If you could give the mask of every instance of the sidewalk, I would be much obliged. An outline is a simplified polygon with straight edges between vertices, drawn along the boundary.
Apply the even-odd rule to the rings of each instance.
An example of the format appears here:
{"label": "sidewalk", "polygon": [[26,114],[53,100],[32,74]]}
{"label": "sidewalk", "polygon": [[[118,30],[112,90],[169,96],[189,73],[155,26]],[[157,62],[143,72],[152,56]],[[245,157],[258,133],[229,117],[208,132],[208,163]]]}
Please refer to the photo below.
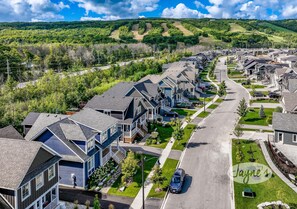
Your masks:
{"label": "sidewalk", "polygon": [[266,126],[254,125],[250,125],[242,124],[241,126],[243,127],[241,128],[250,129],[265,130],[269,131],[273,131],[272,127],[270,126]]}
{"label": "sidewalk", "polygon": [[279,170],[272,161],[265,145],[263,140],[260,140],[260,145],[264,156],[271,169],[279,176],[282,180],[283,181],[297,193],[297,186],[296,186],[285,177]]}
{"label": "sidewalk", "polygon": [[[162,152],[160,157],[159,160],[161,169],[163,167],[165,162],[169,156],[171,152],[173,144],[174,144],[174,138],[171,138],[166,147]],[[141,209],[142,207],[142,188],[141,188],[131,205],[130,209]],[[144,187],[144,191],[145,199],[146,199],[149,193],[153,186],[153,184],[151,181],[149,184]],[[191,120],[195,119],[200,113],[204,111],[204,108],[202,108],[195,112],[191,117]],[[205,107],[206,109],[216,101],[216,100],[220,97],[216,95],[213,100],[207,103]],[[147,178],[149,179],[150,178],[153,176],[154,171],[152,170],[149,174]],[[185,128],[188,124],[187,122],[183,122],[182,127],[183,128]],[[218,85],[209,79],[208,74],[207,77],[218,89]]]}

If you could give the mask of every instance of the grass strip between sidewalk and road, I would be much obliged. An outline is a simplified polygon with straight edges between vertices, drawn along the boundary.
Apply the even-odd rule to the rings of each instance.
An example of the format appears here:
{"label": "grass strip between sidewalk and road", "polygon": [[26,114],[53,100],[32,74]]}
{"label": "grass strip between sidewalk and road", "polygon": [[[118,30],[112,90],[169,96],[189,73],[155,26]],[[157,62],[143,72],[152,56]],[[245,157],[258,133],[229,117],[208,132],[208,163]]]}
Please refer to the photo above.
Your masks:
{"label": "grass strip between sidewalk and road", "polygon": [[191,136],[193,131],[195,130],[196,126],[195,124],[188,124],[184,129],[184,134],[183,139],[179,141],[177,140],[176,139],[172,148],[174,150],[179,150],[183,151],[187,143]]}
{"label": "grass strip between sidewalk and road", "polygon": [[160,198],[164,198],[166,194],[166,191],[170,183],[171,179],[171,177],[176,169],[178,162],[178,160],[170,159],[168,157],[162,169],[162,173],[166,178],[162,186],[162,191],[156,191],[157,187],[157,186],[155,183],[149,193],[148,197]]}

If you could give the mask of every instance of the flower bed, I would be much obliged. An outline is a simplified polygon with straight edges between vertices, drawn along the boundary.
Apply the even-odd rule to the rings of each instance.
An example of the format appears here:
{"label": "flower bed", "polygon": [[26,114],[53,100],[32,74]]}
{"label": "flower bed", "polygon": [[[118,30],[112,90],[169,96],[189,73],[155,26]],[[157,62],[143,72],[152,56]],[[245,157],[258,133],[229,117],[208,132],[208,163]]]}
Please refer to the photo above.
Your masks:
{"label": "flower bed", "polygon": [[99,189],[103,187],[103,185],[111,179],[113,174],[117,171],[119,166],[117,164],[113,159],[110,159],[105,165],[98,168],[94,171],[94,172],[90,177],[88,181],[88,185],[90,189],[96,189],[98,186],[99,188]]}

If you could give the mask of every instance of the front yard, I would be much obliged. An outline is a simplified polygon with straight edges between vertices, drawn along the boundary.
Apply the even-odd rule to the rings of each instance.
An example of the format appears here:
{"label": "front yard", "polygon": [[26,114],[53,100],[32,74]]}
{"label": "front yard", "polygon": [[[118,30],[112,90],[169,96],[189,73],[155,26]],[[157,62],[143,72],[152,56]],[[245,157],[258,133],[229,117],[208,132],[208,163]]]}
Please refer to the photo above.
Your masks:
{"label": "front yard", "polygon": [[159,192],[156,191],[157,187],[157,186],[155,183],[149,193],[148,197],[160,198],[164,198],[166,193],[167,187],[169,186],[171,179],[171,177],[176,169],[176,168],[178,161],[179,160],[170,159],[168,157],[162,169],[163,172],[162,173],[166,178],[162,186],[163,190]]}
{"label": "front yard", "polygon": [[267,120],[270,118],[271,118],[274,111],[274,109],[270,108],[265,108],[264,110],[266,117],[264,118],[260,118],[259,113],[260,108],[250,108],[248,112],[244,118],[243,116],[240,120],[241,125],[242,124],[253,125],[267,126],[270,124],[267,122],[272,122]]}
{"label": "front yard", "polygon": [[267,86],[262,85],[254,84],[250,85],[242,85],[246,88],[251,89],[262,89],[266,87]]}
{"label": "front yard", "polygon": [[187,115],[192,116],[196,111],[195,110],[187,109],[174,109],[171,111],[173,111],[179,114],[180,115],[185,116],[189,116]]}
{"label": "front yard", "polygon": [[261,99],[257,100],[251,100],[251,103],[280,103],[276,100],[272,99]]}
{"label": "front yard", "polygon": [[[141,168],[138,168],[136,173],[133,178],[133,182],[128,185],[123,192],[119,190],[122,186],[121,179],[122,175],[119,176],[119,177],[114,183],[111,187],[108,192],[108,194],[113,195],[130,197],[135,198],[138,193],[141,187],[142,179]],[[158,159],[159,158],[154,156],[148,155],[144,155],[148,161],[144,163],[144,178],[146,179],[149,173],[150,173]]]}
{"label": "front yard", "polygon": [[[274,173],[271,178],[267,181],[257,184],[251,184],[247,185],[234,182],[235,204],[236,209],[252,209],[257,208],[257,205],[264,202],[281,201],[288,204],[292,209],[297,207],[297,194],[288,186]],[[268,166],[266,161],[259,146],[255,142],[251,141],[244,140],[240,140],[240,146],[244,157],[241,163],[249,162],[250,155],[248,152],[251,146],[254,154],[255,162]],[[254,199],[246,198],[242,198],[242,191],[247,187],[252,189],[256,193],[256,197]],[[232,157],[233,165],[239,164],[236,160],[236,151],[237,141],[233,139],[232,144]]]}
{"label": "front yard", "polygon": [[188,124],[184,129],[184,134],[183,139],[179,141],[175,140],[175,142],[172,148],[172,149],[176,150],[180,150],[183,151],[187,143],[190,138],[192,133],[196,127],[196,125],[194,124]]}
{"label": "front yard", "polygon": [[157,129],[158,134],[159,144],[151,144],[148,146],[151,146],[164,149],[169,141],[172,135],[173,129],[170,125],[163,126],[158,124],[151,124],[150,130],[153,131],[156,129]]}

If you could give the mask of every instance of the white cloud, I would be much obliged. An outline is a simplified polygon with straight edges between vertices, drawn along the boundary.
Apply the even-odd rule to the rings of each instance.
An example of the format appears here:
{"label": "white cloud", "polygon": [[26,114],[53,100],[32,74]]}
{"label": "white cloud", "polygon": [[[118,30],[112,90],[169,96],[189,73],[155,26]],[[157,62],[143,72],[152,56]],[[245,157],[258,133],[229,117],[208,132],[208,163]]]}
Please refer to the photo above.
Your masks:
{"label": "white cloud", "polygon": [[173,7],[169,8],[165,8],[162,13],[162,17],[173,18],[197,18],[206,17],[205,14],[203,14],[196,10],[186,7],[183,3],[179,3],[175,8]]}
{"label": "white cloud", "polygon": [[194,5],[195,4],[197,8],[205,8],[205,5],[199,1],[194,1]]}
{"label": "white cloud", "polygon": [[297,6],[291,5],[287,5],[283,8],[282,15],[283,17],[288,18],[293,18],[297,16]]}
{"label": "white cloud", "polygon": [[77,3],[79,7],[85,9],[86,13],[86,17],[90,12],[93,12],[99,15],[103,15],[105,20],[106,19],[113,19],[118,18],[116,19],[125,18],[137,18],[139,17],[139,13],[146,12],[151,12],[157,9],[159,0],[107,0],[103,2],[102,1],[94,0],[73,0],[71,1]]}
{"label": "white cloud", "polygon": [[71,8],[62,2],[54,3],[50,0],[12,0],[8,1],[4,0],[0,0],[0,20],[3,21],[43,21],[58,20],[62,20],[64,17],[58,13],[65,8]]}

